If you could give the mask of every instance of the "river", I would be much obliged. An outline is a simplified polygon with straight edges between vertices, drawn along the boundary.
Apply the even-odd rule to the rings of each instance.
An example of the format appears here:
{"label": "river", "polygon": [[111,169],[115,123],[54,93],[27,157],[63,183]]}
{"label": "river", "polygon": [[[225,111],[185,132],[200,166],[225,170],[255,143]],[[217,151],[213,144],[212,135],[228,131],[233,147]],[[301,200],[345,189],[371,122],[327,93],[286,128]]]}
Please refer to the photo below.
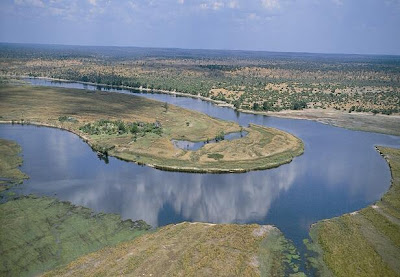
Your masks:
{"label": "river", "polygon": [[26,194],[48,195],[93,209],[98,212],[110,212],[119,214],[125,219],[143,219],[154,227],[185,221],[197,221],[217,223],[254,223],[275,225],[301,249],[303,239],[308,237],[308,228],[313,222],[351,212],[367,206],[380,198],[390,185],[390,171],[386,162],[375,149],[375,144],[400,148],[400,137],[380,134],[355,131],[334,127],[311,121],[279,118],[242,113],[198,99],[165,94],[143,93],[136,91],[111,89],[77,83],[57,82],[39,79],[26,79],[35,85],[56,86],[91,89],[100,89],[112,92],[131,93],[205,113],[221,119],[235,121],[244,127],[251,123],[273,127],[292,133],[304,141],[306,152],[289,163],[273,169],[237,174],[204,174],[168,172],[119,160],[111,157],[107,164],[96,155],[87,144],[74,134],[58,129],[25,125],[0,125],[0,137],[17,141],[22,146],[24,162],[21,170],[31,177],[14,190],[19,193]]}

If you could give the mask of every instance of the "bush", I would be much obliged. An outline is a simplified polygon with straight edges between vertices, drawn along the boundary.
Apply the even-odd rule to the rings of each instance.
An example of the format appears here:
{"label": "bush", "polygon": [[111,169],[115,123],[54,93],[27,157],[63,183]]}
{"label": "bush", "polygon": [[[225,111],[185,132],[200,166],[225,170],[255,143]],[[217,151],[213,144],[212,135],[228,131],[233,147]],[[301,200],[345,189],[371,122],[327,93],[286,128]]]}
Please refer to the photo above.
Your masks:
{"label": "bush", "polygon": [[86,125],[80,127],[79,130],[90,135],[117,135],[128,134],[130,133],[135,135],[140,134],[145,135],[145,133],[154,133],[161,136],[162,134],[162,128],[159,122],[152,123],[134,122],[130,123],[126,123],[120,120],[116,121],[104,120],[100,120],[93,123],[84,124]]}
{"label": "bush", "polygon": [[208,154],[208,158],[212,158],[216,160],[220,160],[225,156],[223,155],[218,153],[214,153],[212,154]]}

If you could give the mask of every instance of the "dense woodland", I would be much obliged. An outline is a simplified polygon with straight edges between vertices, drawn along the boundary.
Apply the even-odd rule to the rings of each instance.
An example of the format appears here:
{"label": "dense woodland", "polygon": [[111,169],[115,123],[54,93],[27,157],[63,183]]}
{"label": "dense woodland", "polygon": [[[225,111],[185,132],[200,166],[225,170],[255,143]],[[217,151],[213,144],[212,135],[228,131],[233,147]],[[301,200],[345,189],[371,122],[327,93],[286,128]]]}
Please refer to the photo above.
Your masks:
{"label": "dense woodland", "polygon": [[333,109],[348,112],[366,112],[391,114],[400,112],[400,56],[391,56],[285,53],[238,51],[168,49],[123,47],[92,47],[15,44],[0,44],[0,75],[46,77],[119,86],[177,91],[224,101],[242,109],[261,111],[271,111],[313,109]]}

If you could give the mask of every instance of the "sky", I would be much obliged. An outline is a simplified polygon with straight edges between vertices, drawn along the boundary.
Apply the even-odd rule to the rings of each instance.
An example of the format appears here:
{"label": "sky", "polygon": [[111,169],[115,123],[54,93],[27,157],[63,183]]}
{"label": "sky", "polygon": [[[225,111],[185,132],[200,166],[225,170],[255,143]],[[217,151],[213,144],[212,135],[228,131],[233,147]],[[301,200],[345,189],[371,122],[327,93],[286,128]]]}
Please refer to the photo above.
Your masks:
{"label": "sky", "polygon": [[224,49],[327,53],[390,54],[400,55],[400,0],[174,0],[39,0],[0,0],[0,42],[10,42],[55,44],[156,47],[167,47],[197,49]]}

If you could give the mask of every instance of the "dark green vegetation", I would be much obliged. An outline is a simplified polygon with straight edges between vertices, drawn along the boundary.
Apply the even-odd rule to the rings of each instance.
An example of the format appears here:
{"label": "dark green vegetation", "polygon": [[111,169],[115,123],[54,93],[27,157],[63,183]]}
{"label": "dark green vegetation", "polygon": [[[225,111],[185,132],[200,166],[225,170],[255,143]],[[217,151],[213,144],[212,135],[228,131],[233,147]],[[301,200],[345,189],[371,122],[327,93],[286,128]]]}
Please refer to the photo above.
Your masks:
{"label": "dark green vegetation", "polygon": [[212,154],[208,154],[208,158],[211,158],[217,160],[221,160],[224,156],[222,154],[214,153]]}
{"label": "dark green vegetation", "polygon": [[61,116],[57,119],[61,122],[71,122],[75,123],[78,122],[76,119],[70,116]]}
{"label": "dark green vegetation", "polygon": [[312,225],[310,233],[312,240],[311,244],[307,243],[310,249],[316,252],[316,256],[310,259],[311,264],[324,276],[332,275],[339,276],[400,276],[400,159],[400,149],[396,149],[381,147],[377,148],[387,160],[390,166],[392,174],[392,184],[388,192],[376,204],[356,212],[331,219],[322,221]]}
{"label": "dark green vegetation", "polygon": [[5,140],[0,138],[0,192],[4,190],[13,185],[22,183],[23,180],[29,177],[18,169],[22,164],[22,157],[19,155],[21,151],[21,147],[16,143],[12,141]]}
{"label": "dark green vegetation", "polygon": [[[167,170],[197,172],[238,172],[275,167],[289,162],[295,157],[303,153],[303,144],[301,140],[288,133],[276,129],[253,125],[245,128],[249,135],[232,141],[222,140],[224,134],[242,131],[243,128],[236,123],[221,120],[196,112],[137,96],[110,92],[48,87],[19,86],[5,84],[0,86],[0,121],[27,124],[32,123],[66,129],[80,136],[91,145],[93,149],[104,154]],[[185,150],[175,147],[171,140],[206,141],[211,138],[215,138],[220,142],[206,145],[195,151]]]}
{"label": "dark green vegetation", "polygon": [[49,46],[13,44],[0,44],[0,74],[9,75],[25,75],[39,77],[47,77],[110,85],[174,91],[203,96],[229,103],[240,109],[263,111],[271,111],[313,109],[339,110],[343,112],[364,112],[388,114],[399,113],[400,105],[400,58],[396,56],[332,55],[316,54],[199,50],[102,47]]}
{"label": "dark green vegetation", "polygon": [[131,134],[144,136],[148,133],[153,133],[158,135],[162,135],[162,130],[160,122],[152,123],[138,122],[130,123],[126,123],[120,120],[114,121],[106,120],[102,119],[93,123],[88,123],[78,129],[87,134],[92,135],[116,135]]}

